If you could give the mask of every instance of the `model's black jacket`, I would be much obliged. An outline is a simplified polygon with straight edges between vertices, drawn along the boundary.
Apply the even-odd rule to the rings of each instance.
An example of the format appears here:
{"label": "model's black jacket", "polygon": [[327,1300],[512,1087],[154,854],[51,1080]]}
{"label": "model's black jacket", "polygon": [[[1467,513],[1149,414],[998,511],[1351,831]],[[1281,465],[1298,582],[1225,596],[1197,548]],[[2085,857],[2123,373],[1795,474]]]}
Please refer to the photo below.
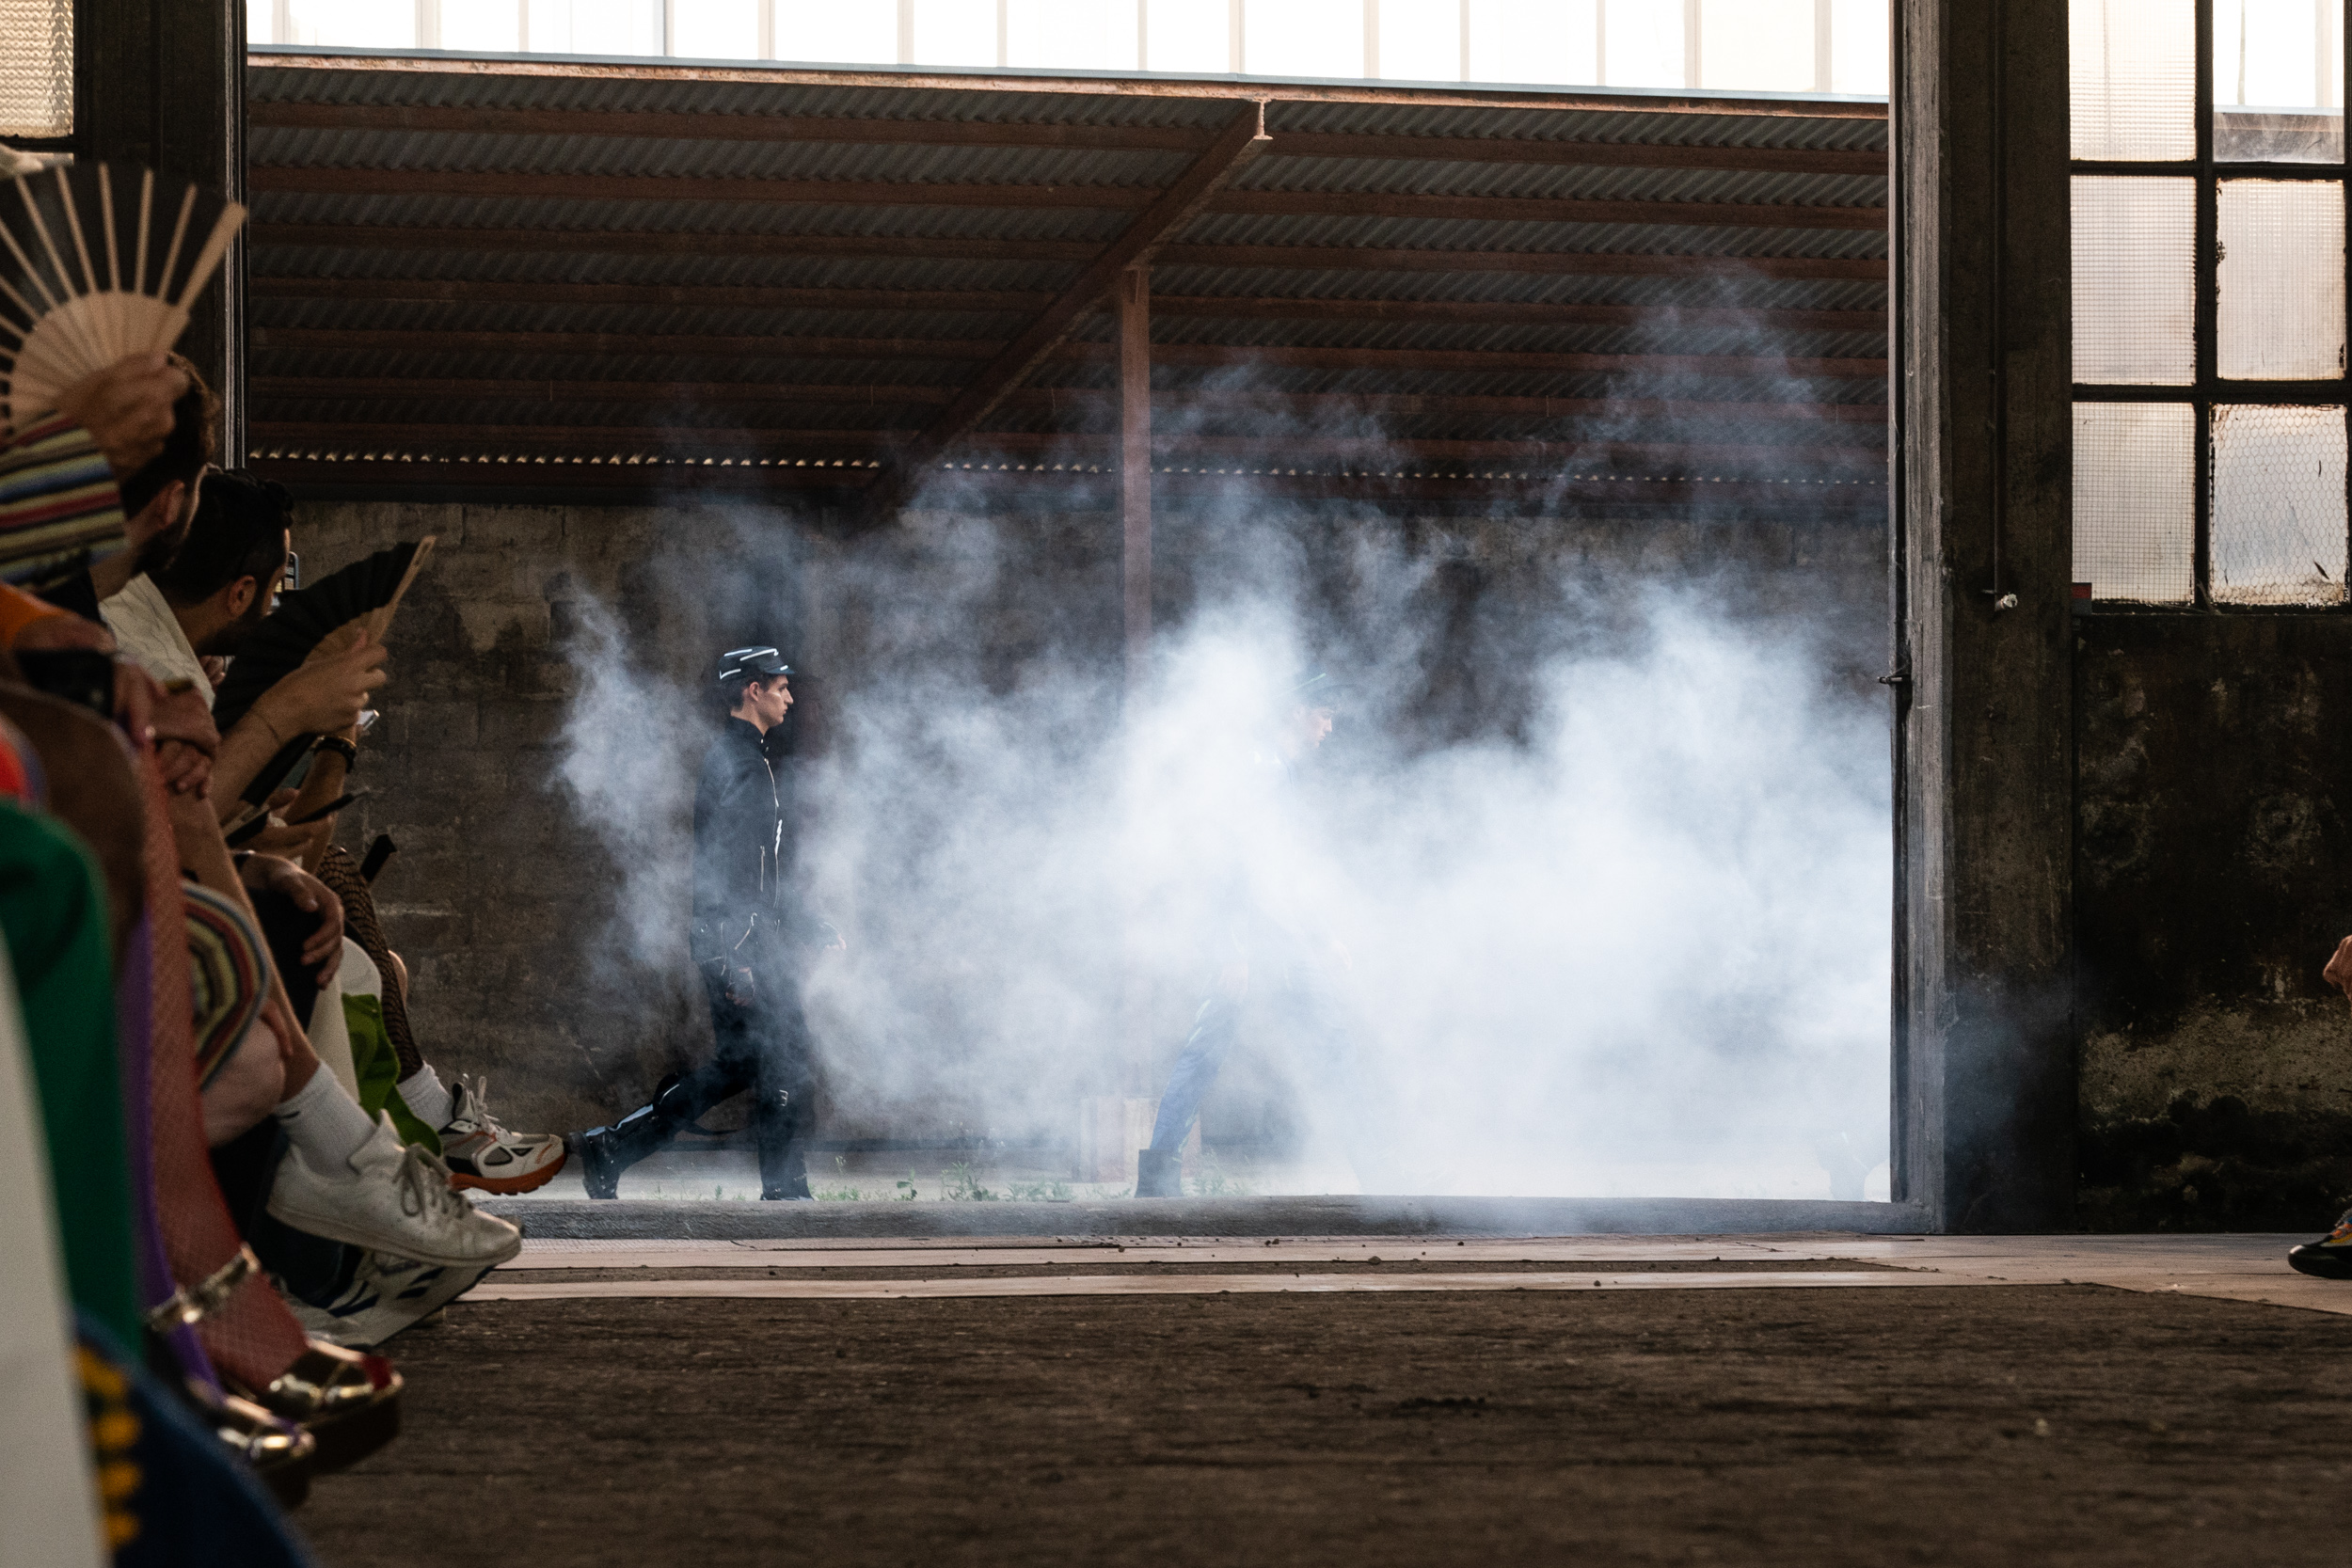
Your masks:
{"label": "model's black jacket", "polygon": [[697,960],[712,956],[712,941],[726,950],[737,950],[748,932],[761,928],[763,936],[804,942],[812,926],[791,883],[795,846],[791,787],[787,768],[769,759],[759,729],[739,718],[729,717],[706,753],[697,785],[693,814],[693,911]]}

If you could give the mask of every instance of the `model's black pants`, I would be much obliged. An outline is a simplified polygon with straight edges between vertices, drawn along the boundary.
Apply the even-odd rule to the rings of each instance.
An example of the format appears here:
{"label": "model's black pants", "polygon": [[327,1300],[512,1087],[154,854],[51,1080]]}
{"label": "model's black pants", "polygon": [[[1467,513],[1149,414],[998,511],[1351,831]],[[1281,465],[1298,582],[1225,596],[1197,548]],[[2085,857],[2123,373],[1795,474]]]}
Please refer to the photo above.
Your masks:
{"label": "model's black pants", "polygon": [[803,1196],[805,1186],[805,1142],[815,1119],[812,1044],[796,976],[780,973],[782,965],[771,965],[759,974],[756,997],[749,1003],[733,1002],[716,981],[707,983],[715,1046],[712,1060],[682,1076],[662,1101],[692,1120],[739,1092],[754,1093],[752,1126],[757,1145],[764,1191],[771,1196]]}

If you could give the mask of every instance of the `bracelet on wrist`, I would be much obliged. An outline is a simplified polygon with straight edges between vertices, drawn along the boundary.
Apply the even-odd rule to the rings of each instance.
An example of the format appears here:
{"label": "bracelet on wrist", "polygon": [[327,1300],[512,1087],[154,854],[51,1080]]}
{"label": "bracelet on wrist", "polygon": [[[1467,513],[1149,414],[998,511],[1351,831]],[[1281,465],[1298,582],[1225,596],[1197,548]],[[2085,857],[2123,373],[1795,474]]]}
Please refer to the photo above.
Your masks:
{"label": "bracelet on wrist", "polygon": [[312,748],[313,752],[333,752],[342,759],[347,772],[356,768],[358,752],[357,746],[353,742],[339,736],[324,735],[317,739]]}

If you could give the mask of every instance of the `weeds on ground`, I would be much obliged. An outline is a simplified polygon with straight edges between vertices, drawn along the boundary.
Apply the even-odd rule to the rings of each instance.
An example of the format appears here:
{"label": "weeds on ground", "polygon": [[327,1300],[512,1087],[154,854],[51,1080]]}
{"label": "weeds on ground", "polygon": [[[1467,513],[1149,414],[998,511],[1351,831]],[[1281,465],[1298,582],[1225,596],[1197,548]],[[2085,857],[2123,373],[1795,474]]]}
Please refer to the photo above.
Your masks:
{"label": "weeds on ground", "polygon": [[1189,1182],[1191,1196],[1252,1196],[1254,1188],[1229,1176],[1215,1153],[1204,1148],[1200,1154],[1200,1174]]}
{"label": "weeds on ground", "polygon": [[1056,1179],[1040,1182],[1008,1182],[1008,1196],[1013,1201],[1032,1201],[1061,1202],[1072,1201],[1074,1196],[1070,1183],[1062,1180]]}
{"label": "weeds on ground", "polygon": [[[846,1185],[831,1188],[819,1187],[813,1190],[813,1197],[818,1201],[864,1201],[866,1196],[855,1185]],[[846,1177],[846,1160],[845,1156],[835,1155],[836,1176]]]}
{"label": "weeds on ground", "polygon": [[943,1199],[949,1201],[997,1201],[998,1194],[979,1185],[974,1174],[969,1161],[951,1164],[942,1171]]}

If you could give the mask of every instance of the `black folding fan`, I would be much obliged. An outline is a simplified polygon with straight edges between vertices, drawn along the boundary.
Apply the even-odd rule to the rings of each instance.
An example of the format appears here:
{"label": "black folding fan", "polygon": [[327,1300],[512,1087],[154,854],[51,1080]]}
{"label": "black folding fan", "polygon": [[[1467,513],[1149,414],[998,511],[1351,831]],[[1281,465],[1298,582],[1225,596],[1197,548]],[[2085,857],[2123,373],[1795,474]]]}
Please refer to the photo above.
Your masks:
{"label": "black folding fan", "polygon": [[[287,592],[238,651],[215,696],[214,720],[223,733],[234,725],[272,686],[299,668],[312,654],[346,629],[362,626],[379,641],[407,588],[433,553],[435,536],[396,545],[326,576],[311,587]],[[316,736],[306,734],[290,738],[242,796],[255,806],[266,800],[311,745]]]}
{"label": "black folding fan", "polygon": [[6,376],[7,422],[19,429],[55,410],[71,386],[131,355],[169,349],[188,323],[190,302],[216,272],[246,212],[216,194],[136,166],[88,163],[52,167],[0,184],[0,373]]}

